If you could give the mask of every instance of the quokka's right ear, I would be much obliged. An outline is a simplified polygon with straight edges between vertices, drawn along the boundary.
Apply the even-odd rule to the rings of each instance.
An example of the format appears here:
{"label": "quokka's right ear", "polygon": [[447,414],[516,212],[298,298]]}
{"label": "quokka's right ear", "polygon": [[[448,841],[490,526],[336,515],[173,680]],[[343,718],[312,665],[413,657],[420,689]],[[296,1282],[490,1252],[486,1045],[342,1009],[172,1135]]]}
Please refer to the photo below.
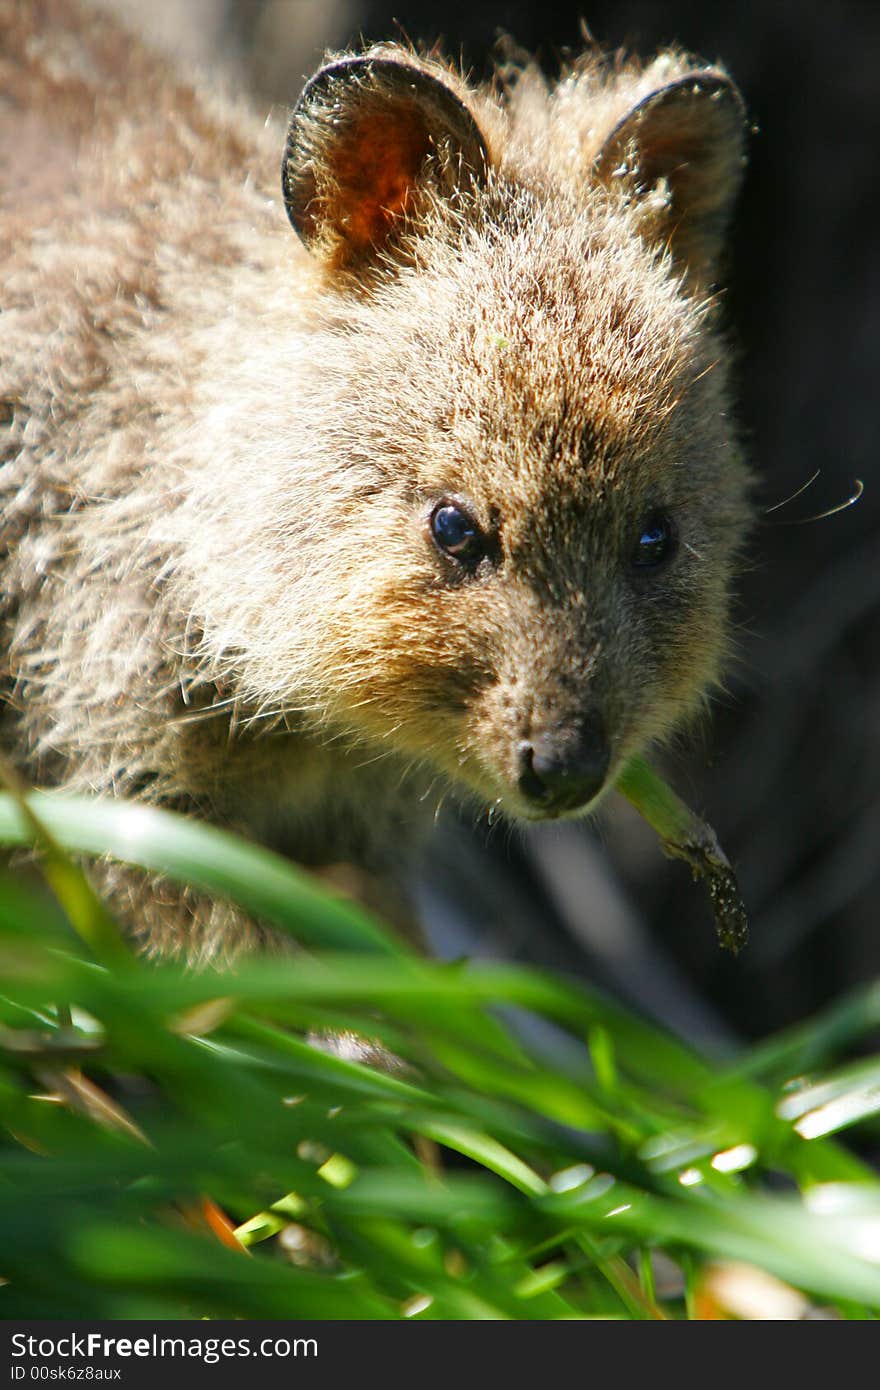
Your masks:
{"label": "quokka's right ear", "polygon": [[282,183],[287,216],[309,250],[335,269],[358,273],[373,266],[419,212],[420,199],[427,191],[457,203],[485,179],[490,157],[483,137],[467,105],[444,79],[409,55],[366,55],[339,59],[326,65],[308,82],[291,117],[283,162]]}
{"label": "quokka's right ear", "polygon": [[624,115],[608,135],[594,161],[594,177],[607,184],[617,183],[655,212],[644,220],[646,232],[669,249],[693,284],[704,287],[714,281],[724,233],[744,173],[747,124],[743,99],[730,77],[715,68],[697,69],[647,94]]}

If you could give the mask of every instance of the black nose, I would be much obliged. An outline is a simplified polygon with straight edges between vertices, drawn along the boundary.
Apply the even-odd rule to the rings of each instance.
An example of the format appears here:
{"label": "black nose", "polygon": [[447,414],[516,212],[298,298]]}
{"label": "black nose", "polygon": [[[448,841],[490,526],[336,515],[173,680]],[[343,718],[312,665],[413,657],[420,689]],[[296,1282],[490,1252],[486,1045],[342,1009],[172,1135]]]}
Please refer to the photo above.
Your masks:
{"label": "black nose", "polygon": [[586,805],[599,793],[607,776],[610,760],[610,751],[601,719],[596,715],[589,715],[573,726],[558,725],[536,731],[529,740],[520,744],[518,751],[520,771],[518,781],[519,793],[536,809],[548,815],[558,814]]}

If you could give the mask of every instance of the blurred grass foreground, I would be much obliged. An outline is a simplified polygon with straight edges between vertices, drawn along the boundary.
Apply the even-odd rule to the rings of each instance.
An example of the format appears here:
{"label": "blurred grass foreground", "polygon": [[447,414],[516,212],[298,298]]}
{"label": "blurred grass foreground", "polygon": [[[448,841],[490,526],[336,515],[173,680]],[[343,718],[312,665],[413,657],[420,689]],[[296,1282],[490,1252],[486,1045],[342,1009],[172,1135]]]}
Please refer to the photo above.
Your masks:
{"label": "blurred grass foreground", "polygon": [[[586,987],[521,967],[424,961],[363,913],[278,857],[193,821],[132,805],[34,794],[0,796],[0,844],[36,844],[43,877],[5,870],[0,878],[0,1315],[4,1318],[192,1318],[451,1319],[873,1317],[880,1308],[880,1183],[860,1154],[880,1112],[880,1059],[842,1062],[880,1021],[880,984],[836,1004],[831,1012],[717,1066]],[[78,867],[79,855],[109,854],[222,896],[289,933],[297,945],[289,957],[245,960],[235,969],[198,972],[134,955]],[[544,1017],[569,1041],[552,1064],[528,1053],[516,1024],[524,1011]],[[380,1043],[401,1065],[375,1069],[321,1045],[322,1037],[341,1033]]]}

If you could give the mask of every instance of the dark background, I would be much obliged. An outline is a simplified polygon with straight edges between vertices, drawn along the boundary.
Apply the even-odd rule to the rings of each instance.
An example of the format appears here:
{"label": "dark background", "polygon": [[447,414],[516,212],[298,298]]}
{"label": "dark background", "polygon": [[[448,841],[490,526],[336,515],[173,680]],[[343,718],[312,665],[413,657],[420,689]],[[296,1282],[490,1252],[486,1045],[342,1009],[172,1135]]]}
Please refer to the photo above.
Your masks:
{"label": "dark background", "polygon": [[[584,973],[699,1042],[717,1048],[789,1024],[880,973],[878,910],[880,823],[880,479],[876,463],[880,349],[877,157],[880,150],[880,4],[645,2],[641,0],[496,4],[270,0],[224,5],[217,1],[211,41],[262,100],[291,102],[325,46],[398,36],[445,43],[479,77],[490,72],[492,46],[502,30],[536,54],[550,76],[557,72],[562,54],[582,48],[581,16],[597,41],[647,54],[673,40],[709,61],[721,60],[741,85],[754,125],[749,172],[730,242],[728,316],[740,359],[740,421],[756,473],[758,518],[737,609],[739,657],[705,731],[672,753],[663,764],[678,789],[713,825],[738,870],[752,920],[752,945],[734,962],[715,945],[706,896],[681,866],[662,859],[653,834],[623,805],[613,805],[599,827],[552,828],[528,837],[448,826],[432,848],[420,893],[438,950],[514,956]],[[866,485],[858,505],[828,519],[794,525],[850,497],[857,477]],[[819,479],[799,498],[765,515],[819,471]]]}

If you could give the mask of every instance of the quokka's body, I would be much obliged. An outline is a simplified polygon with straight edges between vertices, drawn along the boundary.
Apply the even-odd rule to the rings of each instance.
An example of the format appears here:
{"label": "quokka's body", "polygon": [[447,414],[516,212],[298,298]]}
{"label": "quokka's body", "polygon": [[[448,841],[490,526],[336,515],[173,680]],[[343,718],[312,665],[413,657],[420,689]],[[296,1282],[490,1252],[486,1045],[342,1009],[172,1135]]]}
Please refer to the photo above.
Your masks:
{"label": "quokka's body", "polygon": [[[448,790],[519,819],[578,814],[596,802],[627,758],[693,711],[716,676],[724,644],[731,572],[746,523],[746,475],[729,418],[728,350],[717,326],[718,255],[743,164],[743,109],[729,78],[673,52],[642,66],[584,58],[552,90],[528,67],[497,87],[475,89],[441,64],[393,46],[331,61],[304,90],[288,133],[218,96],[197,91],[116,27],[62,0],[0,0],[0,401],[3,747],[36,783],[123,794],[200,813],[315,865],[342,858],[385,872]],[[226,908],[108,869],[117,906],[149,945],[202,958],[237,947],[252,929]]]}

